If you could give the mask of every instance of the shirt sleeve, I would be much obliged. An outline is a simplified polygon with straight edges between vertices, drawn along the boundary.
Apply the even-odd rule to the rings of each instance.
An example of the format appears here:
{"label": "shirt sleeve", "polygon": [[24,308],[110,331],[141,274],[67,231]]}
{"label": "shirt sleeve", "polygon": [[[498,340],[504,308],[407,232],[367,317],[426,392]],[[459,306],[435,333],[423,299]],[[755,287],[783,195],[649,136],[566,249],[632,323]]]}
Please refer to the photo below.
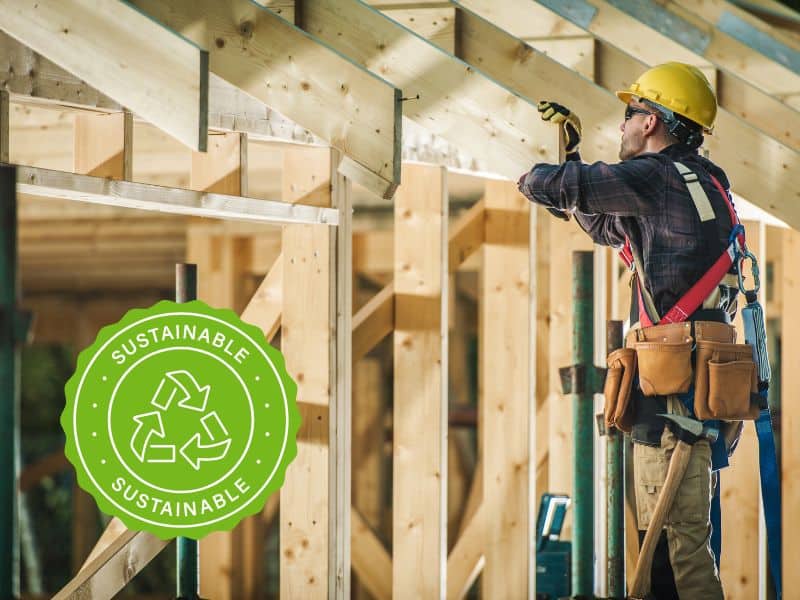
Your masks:
{"label": "shirt sleeve", "polygon": [[621,247],[625,241],[625,233],[621,226],[620,217],[606,214],[587,215],[579,212],[575,212],[574,217],[581,227],[590,237],[597,244],[614,247]]}
{"label": "shirt sleeve", "polygon": [[560,210],[575,211],[588,215],[644,216],[657,214],[666,196],[666,164],[650,153],[629,160],[612,164],[600,162],[589,164],[572,161],[557,165],[542,163],[536,164],[519,182],[519,190],[531,201]]}

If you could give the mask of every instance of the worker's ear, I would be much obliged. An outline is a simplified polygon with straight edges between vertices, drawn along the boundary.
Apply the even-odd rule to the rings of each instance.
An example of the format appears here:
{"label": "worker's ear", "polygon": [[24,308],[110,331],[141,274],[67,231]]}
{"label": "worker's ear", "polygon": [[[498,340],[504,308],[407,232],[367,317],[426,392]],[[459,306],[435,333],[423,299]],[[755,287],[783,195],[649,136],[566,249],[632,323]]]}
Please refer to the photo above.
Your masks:
{"label": "worker's ear", "polygon": [[646,115],[643,125],[643,133],[646,137],[654,135],[657,132],[660,121],[655,115]]}

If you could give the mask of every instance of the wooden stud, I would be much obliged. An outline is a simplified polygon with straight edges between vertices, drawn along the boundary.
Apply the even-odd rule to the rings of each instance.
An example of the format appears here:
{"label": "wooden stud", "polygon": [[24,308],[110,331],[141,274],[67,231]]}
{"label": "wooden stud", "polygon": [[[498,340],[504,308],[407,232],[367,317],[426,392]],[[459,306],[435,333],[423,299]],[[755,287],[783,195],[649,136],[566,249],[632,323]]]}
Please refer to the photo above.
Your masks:
{"label": "wooden stud", "polygon": [[116,0],[43,0],[36,3],[3,0],[0,4],[0,28],[34,50],[50,59],[192,148],[204,151],[207,126],[208,98],[208,53],[166,28],[159,25],[126,3]]}
{"label": "wooden stud", "polygon": [[[291,225],[283,229],[283,300],[281,346],[288,370],[298,385],[297,399],[303,422],[297,436],[298,453],[286,475],[286,480],[280,492],[281,599],[298,599],[329,598],[329,573],[333,565],[329,565],[329,521],[332,517],[328,502],[331,476],[329,472],[329,408],[333,389],[331,383],[331,323],[335,317],[330,310],[330,294],[334,293],[330,285],[331,238],[334,234],[325,226]],[[295,169],[284,169],[283,201],[292,202],[294,194],[287,184],[312,172],[321,180],[330,177],[332,161],[330,148],[302,148],[307,157],[300,173]]]}
{"label": "wooden stud", "polygon": [[[386,406],[383,390],[384,378],[380,361],[376,359],[369,358],[353,362],[352,488],[352,504],[354,512],[358,512],[368,528],[377,531],[380,527],[383,515],[385,474],[383,470],[385,434],[383,419]],[[358,600],[367,600],[369,596],[368,590],[370,586],[359,580],[357,585],[353,586],[354,597]],[[355,555],[356,546],[362,541],[358,539],[360,531],[353,522],[352,535],[352,547]],[[389,567],[386,585],[388,593],[386,597],[391,597],[391,567]]]}
{"label": "wooden stud", "polygon": [[484,74],[480,65],[467,66],[453,56],[407,30],[385,16],[356,0],[302,0],[300,12],[302,25],[305,30],[347,55],[356,62],[401,88],[405,96],[413,99],[404,104],[403,114],[429,131],[457,145],[476,159],[484,169],[515,179],[526,169],[555,150],[555,141],[536,109],[536,100],[522,98]]}
{"label": "wooden stud", "polygon": [[210,48],[210,71],[309,130],[350,158],[348,175],[381,197],[390,197],[399,182],[401,153],[400,144],[401,92],[380,78],[376,77],[269,9],[247,0],[177,0],[167,3],[156,0],[134,0],[134,4],[155,19],[184,34],[201,46]]}
{"label": "wooden stud", "polygon": [[[800,469],[800,438],[795,434],[800,428],[800,408],[797,402],[792,402],[792,390],[800,389],[800,372],[797,367],[796,357],[800,356],[800,314],[789,304],[781,314],[781,382],[782,398],[780,424],[781,428],[782,518],[782,558],[783,562],[782,583],[784,590],[800,590],[800,573],[791,558],[800,552],[800,537],[793,535],[800,527],[800,515],[797,509],[800,504],[800,483],[796,476]],[[783,273],[782,280],[782,296],[785,300],[797,298],[800,293],[800,278],[796,265],[800,264],[800,233],[794,230],[781,231],[783,237],[782,252]],[[794,264],[793,268],[786,267]]]}
{"label": "wooden stud", "polygon": [[10,160],[9,152],[10,146],[10,98],[9,93],[3,89],[0,92],[0,163],[8,163]]}
{"label": "wooden stud", "polygon": [[437,598],[445,594],[446,543],[447,359],[447,215],[448,209],[446,171],[440,167],[411,164],[403,164],[403,183],[395,198],[395,280],[394,382],[393,543],[393,595],[398,598],[411,597]]}
{"label": "wooden stud", "polygon": [[479,326],[479,399],[484,497],[482,508],[487,519],[485,552],[486,558],[482,579],[484,598],[498,598],[528,595],[534,584],[531,578],[531,562],[533,558],[533,538],[530,519],[530,481],[535,475],[531,462],[531,399],[532,395],[530,334],[533,329],[531,305],[535,300],[535,285],[531,280],[529,203],[511,182],[487,181],[485,190],[486,220],[485,242],[482,249],[483,261]]}
{"label": "wooden stud", "polygon": [[131,112],[111,113],[84,113],[75,113],[74,138],[74,169],[76,173],[118,180],[130,180],[132,171],[132,146],[133,120]]}

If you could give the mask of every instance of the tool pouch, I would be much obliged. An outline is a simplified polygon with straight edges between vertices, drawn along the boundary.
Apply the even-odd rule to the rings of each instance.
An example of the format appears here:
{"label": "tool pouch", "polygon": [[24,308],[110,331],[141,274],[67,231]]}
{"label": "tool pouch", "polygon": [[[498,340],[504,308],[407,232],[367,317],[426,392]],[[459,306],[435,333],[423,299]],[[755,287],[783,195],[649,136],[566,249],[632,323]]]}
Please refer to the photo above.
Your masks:
{"label": "tool pouch", "polygon": [[756,420],[760,414],[757,400],[758,384],[752,348],[749,344],[739,344],[719,342],[707,340],[697,340],[694,411],[697,418],[703,420],[710,419],[739,420],[743,419]]}
{"label": "tool pouch", "polygon": [[682,322],[636,329],[629,331],[625,345],[636,350],[640,389],[645,396],[666,395],[684,393],[688,391],[692,381],[692,365],[691,361],[693,340],[689,323]]}
{"label": "tool pouch", "polygon": [[605,403],[604,412],[606,427],[614,426],[625,432],[630,432],[632,427],[632,407],[630,403],[632,384],[636,368],[636,352],[631,348],[621,348],[610,353],[607,358],[608,366],[604,388]]}

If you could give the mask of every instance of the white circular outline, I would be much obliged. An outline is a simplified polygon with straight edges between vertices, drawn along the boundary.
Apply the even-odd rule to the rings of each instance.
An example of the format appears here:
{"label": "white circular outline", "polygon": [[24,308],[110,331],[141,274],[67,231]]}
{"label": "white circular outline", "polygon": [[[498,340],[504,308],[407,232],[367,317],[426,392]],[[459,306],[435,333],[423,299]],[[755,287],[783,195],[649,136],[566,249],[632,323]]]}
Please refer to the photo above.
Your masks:
{"label": "white circular outline", "polygon": [[[133,327],[151,320],[171,316],[181,316],[202,317],[222,324],[238,332],[255,346],[266,360],[272,369],[281,389],[283,399],[285,422],[283,442],[279,456],[272,471],[264,483],[252,496],[256,497],[266,489],[282,462],[288,440],[288,400],[283,382],[274,364],[263,348],[248,335],[237,327],[221,319],[203,313],[185,312],[169,312],[150,316],[134,322],[113,335],[90,359],[83,374],[76,390],[75,401],[73,412],[73,430],[77,432],[77,410],[81,388],[92,366],[98,357],[109,344],[121,334]],[[77,453],[86,474],[98,490],[110,503],[121,511],[139,521],[160,527],[171,529],[190,529],[208,526],[229,518],[247,507],[252,501],[243,504],[235,510],[210,521],[190,525],[170,524],[144,518],[132,513],[112,499],[98,483],[86,465],[85,460],[76,435],[75,444]]]}
{"label": "white circular outline", "polygon": [[[243,460],[253,441],[255,424],[254,404],[251,395],[242,378],[234,369],[221,358],[206,350],[193,348],[185,346],[180,346],[169,348],[164,348],[146,355],[139,359],[128,367],[119,378],[112,392],[107,411],[107,426],[109,438],[114,453],[124,468],[140,482],[154,489],[164,493],[187,494],[201,492],[215,486],[221,481],[229,477],[239,466]],[[186,350],[208,355],[221,363],[232,372],[244,389],[250,409],[250,430],[248,440],[245,448],[237,461],[223,476],[206,486],[189,490],[177,490],[166,488],[162,488],[147,481],[135,473],[121,456],[115,443],[111,425],[111,413],[114,401],[120,385],[130,372],[141,363],[155,355],[176,350]]]}

